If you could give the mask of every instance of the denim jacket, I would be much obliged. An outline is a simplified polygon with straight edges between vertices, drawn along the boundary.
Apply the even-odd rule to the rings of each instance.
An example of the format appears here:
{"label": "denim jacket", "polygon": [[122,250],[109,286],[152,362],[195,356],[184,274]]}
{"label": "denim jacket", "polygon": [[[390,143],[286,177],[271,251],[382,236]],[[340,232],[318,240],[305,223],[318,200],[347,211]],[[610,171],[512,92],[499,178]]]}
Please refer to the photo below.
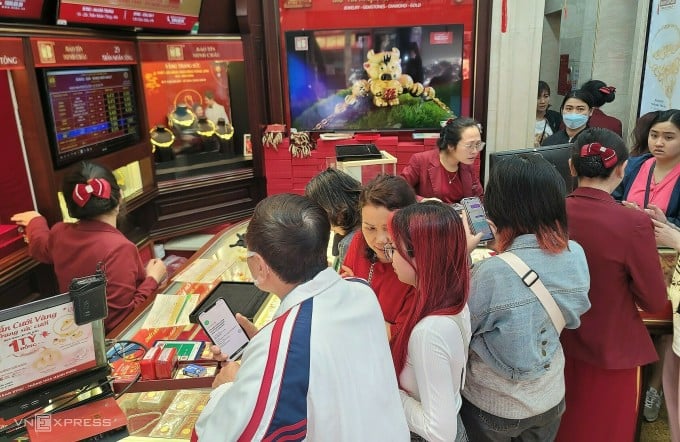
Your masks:
{"label": "denim jacket", "polygon": [[[469,306],[471,312],[472,336],[470,347],[492,370],[505,379],[528,380],[539,378],[550,366],[556,351],[561,351],[559,336],[546,311],[532,290],[526,286],[512,268],[498,257],[491,257],[474,265],[472,272]],[[582,247],[573,241],[569,241],[568,249],[558,254],[551,254],[540,249],[535,234],[526,234],[518,237],[508,249],[520,258],[538,274],[543,283],[555,300],[565,318],[567,328],[577,328],[580,324],[580,316],[591,307],[588,297],[590,280],[586,258]]]}

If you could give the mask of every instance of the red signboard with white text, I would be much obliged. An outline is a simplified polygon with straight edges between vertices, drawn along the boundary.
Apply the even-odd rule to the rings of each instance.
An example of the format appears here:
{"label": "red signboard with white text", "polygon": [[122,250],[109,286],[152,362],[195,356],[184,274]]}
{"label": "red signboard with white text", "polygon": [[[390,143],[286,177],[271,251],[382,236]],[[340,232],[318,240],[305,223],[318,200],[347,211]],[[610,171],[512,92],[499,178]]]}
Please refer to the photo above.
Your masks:
{"label": "red signboard with white text", "polygon": [[13,69],[20,69],[24,68],[24,61],[22,41],[18,38],[0,38],[0,70]]}
{"label": "red signboard with white text", "polygon": [[44,0],[5,0],[0,2],[0,17],[24,19],[39,19],[41,18]]}
{"label": "red signboard with white text", "polygon": [[[198,117],[206,116],[212,120],[209,105],[219,109],[226,121],[231,121],[231,103],[229,91],[229,72],[231,63],[243,63],[243,46],[240,39],[216,41],[144,41],[139,44],[144,91],[149,127],[160,125],[168,125],[168,115],[179,105],[185,106]],[[212,97],[210,104],[206,102],[206,94]]]}
{"label": "red signboard with white text", "polygon": [[64,25],[76,23],[126,27],[135,27],[185,31],[191,30],[198,20],[202,0],[118,0],[114,2],[109,0],[61,0],[58,13],[58,24]]}
{"label": "red signboard with white text", "polygon": [[136,64],[137,60],[136,48],[133,42],[115,40],[89,39],[69,39],[34,37],[31,41],[36,67],[77,66],[122,65]]}

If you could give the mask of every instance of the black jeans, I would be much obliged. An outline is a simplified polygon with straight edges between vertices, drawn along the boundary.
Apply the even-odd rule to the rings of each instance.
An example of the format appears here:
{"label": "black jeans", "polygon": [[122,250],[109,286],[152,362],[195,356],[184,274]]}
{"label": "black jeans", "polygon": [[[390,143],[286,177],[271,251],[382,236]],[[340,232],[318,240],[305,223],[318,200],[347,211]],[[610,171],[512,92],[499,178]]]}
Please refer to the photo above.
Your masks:
{"label": "black jeans", "polygon": [[460,413],[470,442],[541,442],[554,441],[557,434],[562,416],[565,410],[565,402],[563,397],[560,403],[551,409],[539,415],[523,419],[507,419],[493,415],[482,410],[463,398],[463,403]]}

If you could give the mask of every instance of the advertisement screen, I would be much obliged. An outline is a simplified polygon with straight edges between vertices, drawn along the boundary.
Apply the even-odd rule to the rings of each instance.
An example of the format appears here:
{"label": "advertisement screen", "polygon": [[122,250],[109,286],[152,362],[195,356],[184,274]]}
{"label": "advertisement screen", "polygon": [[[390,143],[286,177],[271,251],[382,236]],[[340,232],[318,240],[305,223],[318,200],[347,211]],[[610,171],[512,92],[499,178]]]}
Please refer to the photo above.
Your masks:
{"label": "advertisement screen", "polygon": [[71,301],[63,304],[21,315],[6,318],[0,317],[0,402],[21,393],[94,367],[98,366],[92,324],[76,325]]}

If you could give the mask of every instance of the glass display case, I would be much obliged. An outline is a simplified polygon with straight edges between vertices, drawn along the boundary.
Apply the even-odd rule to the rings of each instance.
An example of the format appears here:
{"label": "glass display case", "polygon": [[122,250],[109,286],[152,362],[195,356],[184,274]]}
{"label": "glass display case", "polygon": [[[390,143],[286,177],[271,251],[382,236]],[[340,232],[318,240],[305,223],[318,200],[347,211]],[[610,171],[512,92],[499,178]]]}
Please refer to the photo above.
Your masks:
{"label": "glass display case", "polygon": [[243,135],[249,133],[247,114],[248,106],[245,93],[245,68],[242,43],[239,37],[219,37],[209,40],[186,37],[169,38],[141,37],[139,44],[144,91],[147,110],[147,119],[156,166],[156,174],[159,182],[212,174],[243,168],[252,168],[252,158],[244,156]]}

